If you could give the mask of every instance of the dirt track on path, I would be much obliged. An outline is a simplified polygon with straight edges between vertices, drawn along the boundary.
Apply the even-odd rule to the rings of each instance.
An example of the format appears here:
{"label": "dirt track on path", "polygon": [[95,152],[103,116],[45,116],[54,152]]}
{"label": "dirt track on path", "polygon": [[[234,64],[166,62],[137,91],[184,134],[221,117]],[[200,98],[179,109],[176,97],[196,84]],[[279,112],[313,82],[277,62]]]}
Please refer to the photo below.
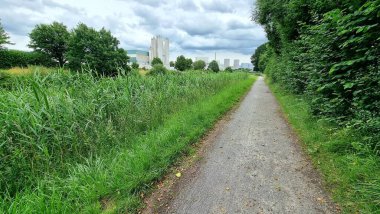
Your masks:
{"label": "dirt track on path", "polygon": [[263,78],[259,78],[251,90],[236,110],[230,115],[231,119],[222,126],[218,132],[217,136],[212,136],[211,143],[199,165],[192,175],[188,175],[186,182],[180,182],[173,197],[165,207],[161,207],[159,212],[188,214],[229,213],[298,213],[302,214],[315,213],[335,213],[334,206],[322,187],[320,177],[313,168],[309,160],[303,153],[293,132],[285,120],[275,99],[264,82]]}

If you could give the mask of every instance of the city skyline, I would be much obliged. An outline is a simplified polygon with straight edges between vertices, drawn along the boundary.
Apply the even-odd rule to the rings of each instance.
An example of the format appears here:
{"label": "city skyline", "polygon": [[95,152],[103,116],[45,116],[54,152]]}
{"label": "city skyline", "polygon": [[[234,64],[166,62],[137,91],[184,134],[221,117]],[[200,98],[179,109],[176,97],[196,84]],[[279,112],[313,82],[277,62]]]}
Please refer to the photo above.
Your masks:
{"label": "city skyline", "polygon": [[[37,24],[47,24],[57,21],[63,23],[70,29],[75,28],[80,22],[99,30],[103,27],[111,32],[120,42],[120,47],[129,50],[149,50],[151,38],[157,34],[170,39],[170,62],[180,55],[193,58],[199,56],[205,56],[212,59],[215,52],[221,60],[225,58],[238,59],[242,62],[249,62],[252,54],[257,47],[267,41],[266,35],[263,28],[251,21],[251,13],[253,5],[253,0],[238,0],[230,2],[219,0],[165,0],[161,1],[143,0],[111,0],[106,2],[85,0],[80,1],[70,0],[61,1],[55,0],[46,0],[24,1],[2,0],[0,4],[0,18],[5,30],[11,36],[11,42],[17,44],[6,46],[11,49],[30,50],[27,46],[29,39],[28,35]],[[28,20],[23,17],[34,17]],[[194,20],[203,20],[195,23]],[[169,15],[166,11],[171,11]]]}

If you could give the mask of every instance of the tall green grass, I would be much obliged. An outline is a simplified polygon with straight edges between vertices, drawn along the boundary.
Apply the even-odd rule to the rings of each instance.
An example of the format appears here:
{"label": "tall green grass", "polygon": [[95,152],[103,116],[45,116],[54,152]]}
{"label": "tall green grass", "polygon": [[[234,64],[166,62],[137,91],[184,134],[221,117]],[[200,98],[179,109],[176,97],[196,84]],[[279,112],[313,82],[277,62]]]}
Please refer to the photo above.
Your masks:
{"label": "tall green grass", "polygon": [[380,160],[378,155],[370,148],[362,143],[362,134],[351,127],[342,127],[325,120],[312,117],[310,104],[305,97],[291,94],[287,92],[277,84],[268,82],[289,121],[300,137],[304,145],[305,150],[309,153],[313,160],[314,164],[322,173],[328,190],[331,192],[334,199],[341,207],[343,213],[379,213],[380,207]]}
{"label": "tall green grass", "polygon": [[147,190],[181,154],[187,151],[189,144],[196,142],[208,128],[248,90],[254,79],[243,73],[226,74],[198,73],[189,72],[185,73],[142,77],[138,75],[130,76],[120,76],[113,78],[96,78],[87,74],[73,74],[57,70],[43,75],[37,72],[30,76],[8,77],[0,81],[0,128],[0,183],[1,197],[0,212],[11,213],[99,213],[104,211],[117,212],[125,211],[134,212],[141,204],[140,193]]}

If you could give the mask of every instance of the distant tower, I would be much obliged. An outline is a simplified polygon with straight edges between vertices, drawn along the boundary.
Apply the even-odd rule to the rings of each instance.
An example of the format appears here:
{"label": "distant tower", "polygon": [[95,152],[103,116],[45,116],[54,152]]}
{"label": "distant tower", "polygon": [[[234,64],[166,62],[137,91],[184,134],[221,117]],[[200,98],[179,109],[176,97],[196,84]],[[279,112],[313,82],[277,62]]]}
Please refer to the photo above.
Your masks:
{"label": "distant tower", "polygon": [[151,46],[149,52],[149,58],[151,63],[154,57],[155,59],[156,57],[160,58],[165,66],[169,66],[169,39],[161,37],[162,36],[156,36],[151,39]]}
{"label": "distant tower", "polygon": [[236,69],[240,68],[240,63],[239,59],[235,59],[234,62],[234,69]]}

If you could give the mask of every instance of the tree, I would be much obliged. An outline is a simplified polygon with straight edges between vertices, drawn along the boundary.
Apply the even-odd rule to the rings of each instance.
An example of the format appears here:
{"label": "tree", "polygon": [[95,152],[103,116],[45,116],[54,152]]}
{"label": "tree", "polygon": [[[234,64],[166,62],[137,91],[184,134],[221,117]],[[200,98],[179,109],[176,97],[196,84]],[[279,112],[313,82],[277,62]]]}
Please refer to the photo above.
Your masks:
{"label": "tree", "polygon": [[254,71],[259,71],[263,72],[265,68],[265,67],[260,69],[260,67],[259,65],[261,60],[260,60],[262,55],[263,55],[267,48],[267,43],[266,43],[264,44],[263,44],[256,49],[255,52],[251,57],[251,62],[254,66]]}
{"label": "tree", "polygon": [[198,60],[193,63],[193,68],[196,70],[204,70],[206,66],[206,63],[202,60]]}
{"label": "tree", "polygon": [[217,62],[218,61],[212,60],[214,61],[211,61],[208,67],[208,70],[210,70],[217,73],[218,71],[219,73],[220,68],[219,70],[219,66]]}
{"label": "tree", "polygon": [[184,71],[192,68],[192,59],[188,58],[190,59],[185,58],[182,54],[181,56],[178,56],[176,60],[175,65],[174,67],[178,70],[180,71]]}
{"label": "tree", "polygon": [[163,63],[161,59],[157,57],[153,58],[153,59],[151,63],[152,66],[159,64],[163,65]]}
{"label": "tree", "polygon": [[137,62],[133,62],[132,65],[133,70],[134,69],[138,69],[139,68],[139,64]]}
{"label": "tree", "polygon": [[2,24],[1,23],[0,21],[0,49],[1,49],[5,48],[2,46],[5,44],[14,44],[9,41],[10,37],[9,36],[5,31],[3,28]]}
{"label": "tree", "polygon": [[118,74],[121,70],[128,71],[131,69],[128,65],[129,58],[125,50],[118,47],[119,42],[116,38],[112,36],[111,32],[106,30],[103,28],[99,31],[97,31],[93,28],[89,27],[84,24],[79,24],[76,28],[72,30],[69,40],[68,45],[67,60],[68,58],[70,69],[79,70],[83,67],[95,70],[94,71],[103,75],[112,76]]}
{"label": "tree", "polygon": [[176,64],[172,61],[170,61],[170,67],[174,67],[175,65]]}
{"label": "tree", "polygon": [[187,58],[186,61],[186,71],[188,69],[192,69],[193,67],[193,62],[191,58]]}
{"label": "tree", "polygon": [[54,22],[51,24],[41,24],[36,26],[29,35],[30,39],[29,47],[39,52],[45,53],[51,58],[59,63],[59,66],[63,66],[67,61],[65,55],[67,51],[68,47],[68,40],[70,35],[68,31],[66,26],[61,23]]}

